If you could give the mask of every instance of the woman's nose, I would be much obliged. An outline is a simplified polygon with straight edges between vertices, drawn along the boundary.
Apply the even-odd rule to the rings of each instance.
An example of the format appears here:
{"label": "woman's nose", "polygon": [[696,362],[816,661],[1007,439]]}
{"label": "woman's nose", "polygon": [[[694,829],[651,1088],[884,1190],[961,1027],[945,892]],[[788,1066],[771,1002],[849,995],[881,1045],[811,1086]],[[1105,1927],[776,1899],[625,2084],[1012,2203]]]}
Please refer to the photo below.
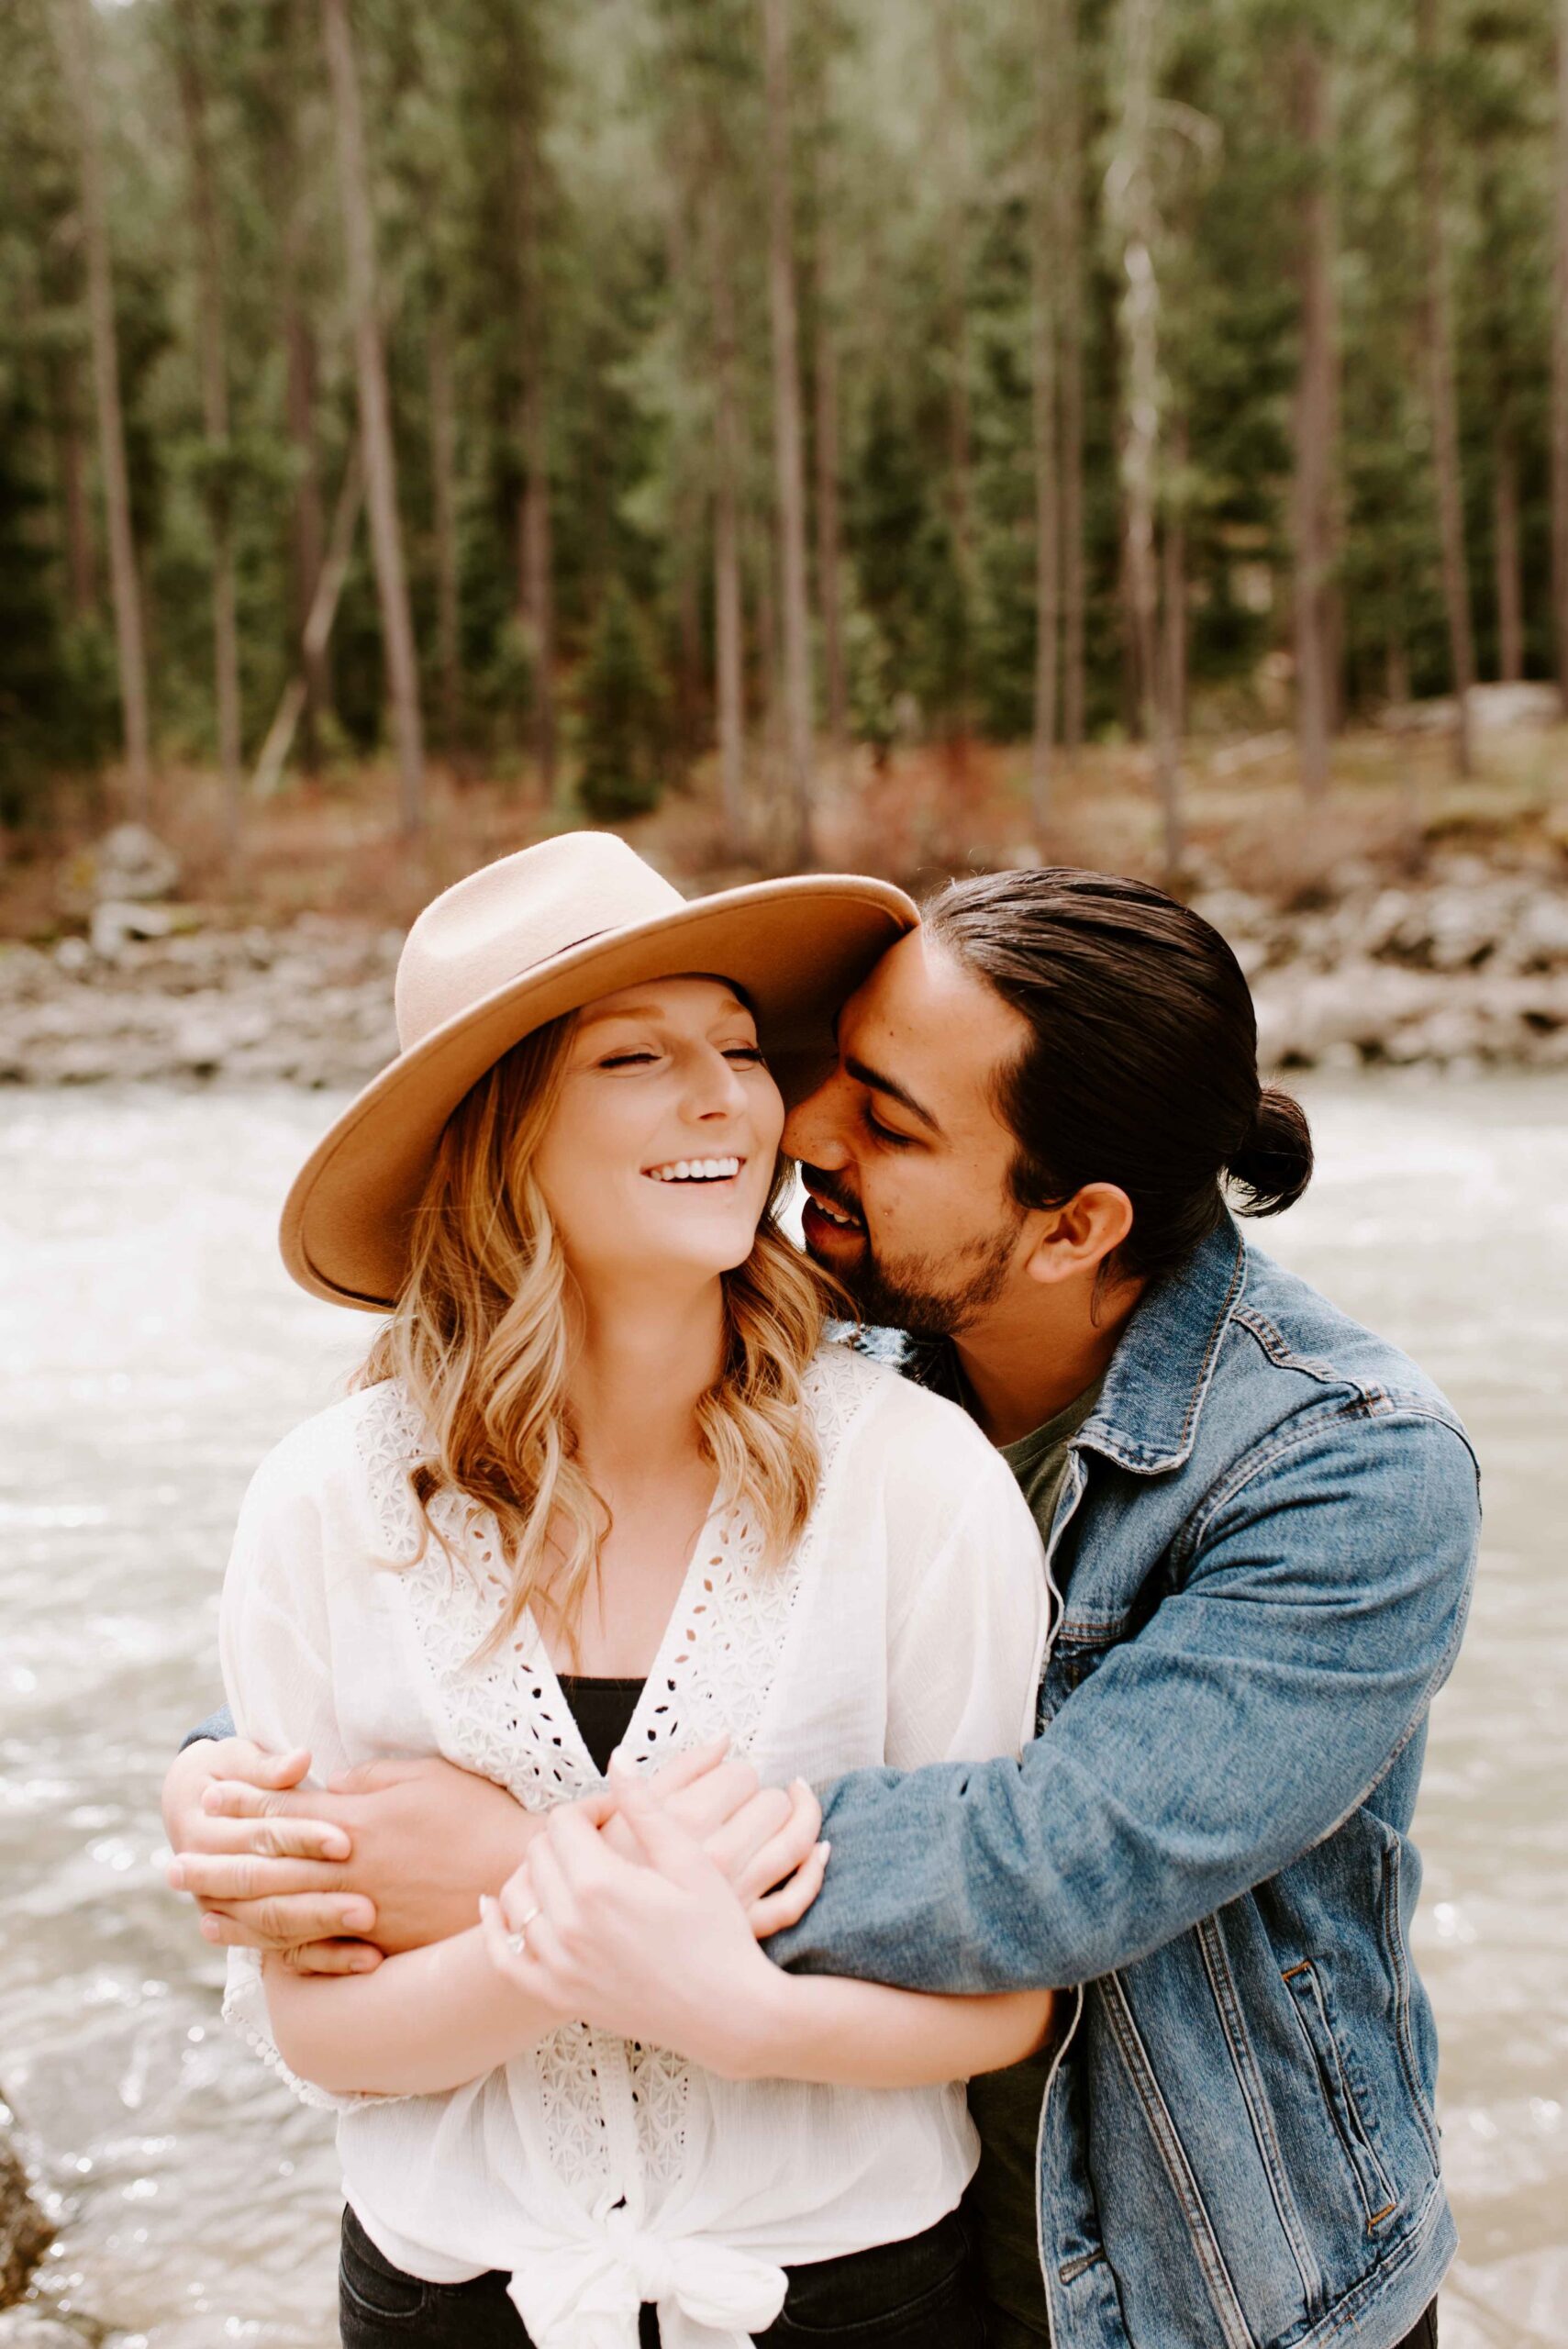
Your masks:
{"label": "woman's nose", "polygon": [[744,1105],[746,1095],[739,1072],[723,1054],[714,1054],[700,1066],[688,1091],[688,1106],[694,1115],[703,1119],[730,1117]]}

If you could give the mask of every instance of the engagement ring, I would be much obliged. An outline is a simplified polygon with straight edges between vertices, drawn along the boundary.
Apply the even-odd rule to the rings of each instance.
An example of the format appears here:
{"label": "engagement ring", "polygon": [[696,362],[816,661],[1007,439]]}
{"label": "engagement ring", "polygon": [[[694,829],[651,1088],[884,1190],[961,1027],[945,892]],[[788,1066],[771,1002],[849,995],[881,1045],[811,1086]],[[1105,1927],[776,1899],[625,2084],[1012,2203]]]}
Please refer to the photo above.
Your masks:
{"label": "engagement ring", "polygon": [[525,1954],[527,1928],[541,1914],[538,1904],[530,1907],[516,1930],[506,1935],[507,1949],[515,1955],[519,1956]]}

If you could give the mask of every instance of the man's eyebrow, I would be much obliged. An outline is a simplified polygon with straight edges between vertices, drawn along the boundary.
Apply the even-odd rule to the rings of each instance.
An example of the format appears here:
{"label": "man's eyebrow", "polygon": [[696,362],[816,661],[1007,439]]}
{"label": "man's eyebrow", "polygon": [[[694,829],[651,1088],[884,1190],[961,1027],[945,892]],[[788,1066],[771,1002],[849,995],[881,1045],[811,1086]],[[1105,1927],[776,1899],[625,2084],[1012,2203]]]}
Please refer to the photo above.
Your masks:
{"label": "man's eyebrow", "polygon": [[897,1102],[935,1135],[941,1136],[942,1130],[935,1117],[896,1080],[871,1067],[857,1057],[846,1056],[842,1064],[847,1074],[862,1085]]}

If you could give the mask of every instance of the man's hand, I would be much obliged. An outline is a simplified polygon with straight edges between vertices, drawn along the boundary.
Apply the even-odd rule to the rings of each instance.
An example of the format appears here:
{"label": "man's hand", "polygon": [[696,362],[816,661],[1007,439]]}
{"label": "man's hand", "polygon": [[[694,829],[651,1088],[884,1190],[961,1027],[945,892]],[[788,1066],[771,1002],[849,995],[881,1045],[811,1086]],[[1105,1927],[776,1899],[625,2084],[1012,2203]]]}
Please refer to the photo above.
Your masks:
{"label": "man's hand", "polygon": [[[515,1869],[541,1822],[495,1786],[434,1757],[375,1763],[336,1777],[326,1791],[300,1790],[309,1755],[271,1756],[244,1740],[198,1742],[175,1759],[165,1782],[162,1816],[174,1857],[168,1880],[197,1899],[206,1939],[277,1954],[298,1972],[370,1971],[385,1954],[450,1937],[470,1926],[478,1893],[496,1890]],[[728,1757],[722,1737],[676,1757],[642,1784],[731,1884],[759,1937],[799,1920],[820,1887],[819,1809],[806,1787],[761,1789],[751,1764]],[[606,1832],[625,1857],[641,1857],[626,1828],[612,1820]]]}
{"label": "man's hand", "polygon": [[443,1940],[470,1927],[478,1890],[499,1886],[524,1854],[535,1824],[504,1790],[435,1756],[378,1761],[338,1776],[324,1791],[297,1790],[308,1756],[272,1757],[237,1739],[211,1747],[196,1809],[192,1808],[195,1747],[180,1757],[165,1788],[165,1821],[175,1854],[169,1881],[195,1898],[203,1909],[202,1931],[208,1940],[280,1954],[299,1971],[369,1971],[386,1954]]}
{"label": "man's hand", "polygon": [[[759,1787],[752,1765],[739,1760],[723,1761],[684,1784],[676,1776],[689,1757],[683,1756],[647,1778],[634,1781],[646,1798],[703,1850],[744,1908],[753,1935],[760,1940],[800,1920],[821,1887],[828,1849],[819,1842],[821,1807],[805,1780],[795,1779],[788,1788]],[[604,1840],[620,1857],[641,1862],[645,1852],[632,1824],[617,1814],[604,1825]],[[612,1760],[611,1787],[623,1783],[617,1762]]]}

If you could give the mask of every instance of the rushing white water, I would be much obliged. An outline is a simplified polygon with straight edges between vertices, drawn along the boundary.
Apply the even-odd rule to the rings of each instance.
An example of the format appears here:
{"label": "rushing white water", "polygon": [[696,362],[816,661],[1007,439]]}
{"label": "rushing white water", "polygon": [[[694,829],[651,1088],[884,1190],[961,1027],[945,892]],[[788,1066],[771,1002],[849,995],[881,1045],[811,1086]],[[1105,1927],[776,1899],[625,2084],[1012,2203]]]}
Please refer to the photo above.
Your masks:
{"label": "rushing white water", "polygon": [[[284,1184],[330,1113],[322,1097],[135,1091],[11,1095],[0,1119],[0,1353],[10,1375],[0,1413],[0,2080],[40,2138],[69,2209],[48,2293],[110,2322],[117,2349],[209,2349],[222,2342],[330,2349],[337,2194],[328,2128],[278,2088],[217,2024],[219,1963],[161,1880],[156,1789],[180,1731],[216,1698],[215,1604],[229,1530],[249,1470],[276,1436],[334,1393],[371,1326],[294,1291],[275,1259],[271,1231]],[[1407,1346],[1442,1381],[1473,1426],[1487,1472],[1488,1531],[1476,1608],[1462,1663],[1436,1708],[1419,1830],[1428,1868],[1417,1943],[1442,2028],[1444,2147],[1463,2245],[1444,2304],[1444,2349],[1568,2343],[1568,1998],[1560,1948],[1568,1930],[1568,1582],[1557,1564],[1568,1504],[1568,1083],[1523,1078],[1462,1085],[1389,1079],[1311,1092],[1322,1172],[1300,1209],[1259,1235],[1348,1308]]]}

